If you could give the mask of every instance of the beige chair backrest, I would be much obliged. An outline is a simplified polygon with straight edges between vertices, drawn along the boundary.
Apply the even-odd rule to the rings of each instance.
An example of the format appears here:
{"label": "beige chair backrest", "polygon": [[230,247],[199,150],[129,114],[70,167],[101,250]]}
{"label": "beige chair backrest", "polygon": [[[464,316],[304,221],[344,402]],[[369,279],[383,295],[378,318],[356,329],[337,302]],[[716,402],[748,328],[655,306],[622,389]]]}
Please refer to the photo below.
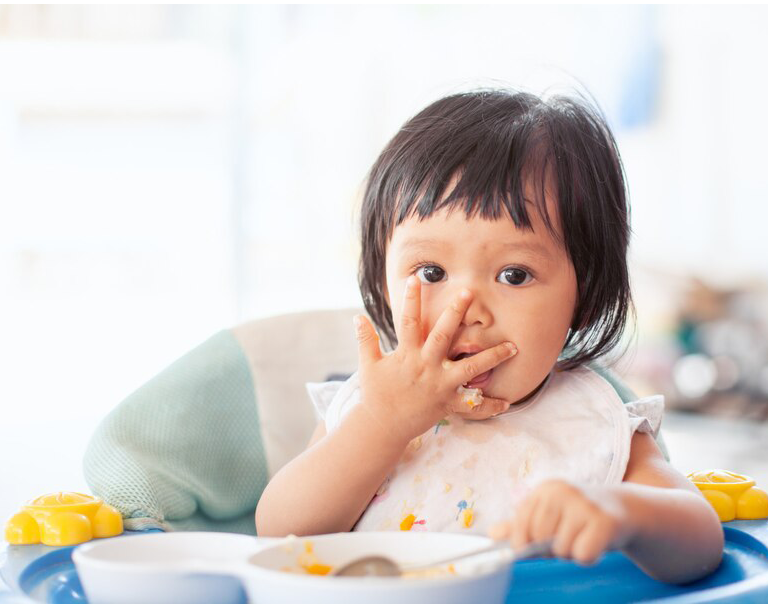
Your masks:
{"label": "beige chair backrest", "polygon": [[305,448],[317,424],[316,414],[305,387],[305,382],[323,382],[332,374],[350,374],[357,369],[357,345],[352,320],[354,315],[363,312],[360,308],[321,310],[282,315],[248,322],[232,329],[248,359],[253,379],[265,450],[268,455],[268,467],[270,477]]}

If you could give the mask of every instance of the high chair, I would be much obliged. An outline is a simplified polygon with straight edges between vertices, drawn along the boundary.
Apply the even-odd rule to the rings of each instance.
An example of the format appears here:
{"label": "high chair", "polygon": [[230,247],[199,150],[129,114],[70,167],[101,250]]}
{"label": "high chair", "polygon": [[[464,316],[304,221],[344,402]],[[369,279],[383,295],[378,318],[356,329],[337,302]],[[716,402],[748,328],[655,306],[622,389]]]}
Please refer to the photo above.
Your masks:
{"label": "high chair", "polygon": [[[271,476],[304,449],[317,423],[304,383],[346,378],[357,368],[357,344],[351,318],[362,310],[352,308],[294,313],[252,321],[218,333],[176,361],[119,404],[96,430],[85,455],[85,477],[93,493],[122,512],[126,529],[204,530],[255,533],[254,511],[260,495]],[[593,368],[611,383],[625,402],[637,397],[606,369]]]}
{"label": "high chair", "polygon": [[[263,489],[272,475],[305,448],[317,421],[304,383],[346,377],[357,368],[357,345],[351,318],[361,310],[345,309],[296,313],[253,321],[219,332],[170,365],[119,404],[96,429],[85,455],[85,476],[92,493],[121,511],[127,531],[204,530],[255,534],[254,510]],[[725,522],[726,548],[722,566],[712,575],[688,586],[665,585],[648,577],[620,552],[610,551],[597,565],[589,570],[565,560],[532,560],[519,563],[506,601],[514,603],[629,602],[658,600],[667,602],[768,601],[768,524],[767,520]],[[0,554],[0,575],[15,591],[38,601],[71,603],[85,600],[71,558],[73,548],[18,546]],[[593,368],[612,384],[625,402],[635,398],[631,391],[607,371]]]}

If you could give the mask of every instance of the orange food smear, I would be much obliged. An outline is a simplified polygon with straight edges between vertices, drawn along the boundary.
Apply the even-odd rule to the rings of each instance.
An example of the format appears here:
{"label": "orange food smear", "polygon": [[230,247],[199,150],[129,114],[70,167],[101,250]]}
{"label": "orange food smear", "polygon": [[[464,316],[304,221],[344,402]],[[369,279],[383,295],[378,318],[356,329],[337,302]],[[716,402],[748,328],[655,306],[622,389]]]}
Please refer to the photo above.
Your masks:
{"label": "orange food smear", "polygon": [[313,575],[325,576],[331,571],[332,567],[323,563],[318,560],[313,551],[313,544],[309,541],[305,541],[305,553],[299,556],[298,561],[299,564],[308,574]]}
{"label": "orange food smear", "polygon": [[319,562],[309,566],[304,566],[305,571],[309,574],[314,575],[324,576],[328,574],[332,568],[332,567],[328,565],[322,564]]}

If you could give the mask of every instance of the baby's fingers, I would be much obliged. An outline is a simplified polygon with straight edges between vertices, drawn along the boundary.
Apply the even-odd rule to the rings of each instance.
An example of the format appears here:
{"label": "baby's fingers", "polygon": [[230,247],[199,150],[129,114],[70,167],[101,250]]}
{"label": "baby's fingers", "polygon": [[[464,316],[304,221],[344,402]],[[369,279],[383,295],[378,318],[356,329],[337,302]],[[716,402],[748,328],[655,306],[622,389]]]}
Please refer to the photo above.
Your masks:
{"label": "baby's fingers", "polygon": [[571,511],[564,514],[559,524],[553,543],[553,553],[557,556],[565,558],[571,557],[575,539],[577,538],[584,528],[584,520],[578,515]]}
{"label": "baby's fingers", "polygon": [[361,366],[368,362],[378,361],[383,356],[380,349],[378,335],[369,320],[363,315],[356,315],[353,320],[355,328],[356,337],[358,342],[358,353]]}
{"label": "baby's fingers", "polygon": [[419,279],[414,276],[410,276],[406,282],[402,312],[399,321],[398,344],[406,348],[415,349],[421,347],[421,285]]}
{"label": "baby's fingers", "polygon": [[600,521],[594,521],[584,527],[575,538],[572,545],[571,552],[572,558],[576,561],[584,565],[590,565],[596,562],[601,555],[609,548],[613,530],[606,526],[600,525]]}
{"label": "baby's fingers", "polygon": [[463,289],[454,300],[441,314],[428,336],[422,349],[425,359],[438,362],[447,358],[450,345],[471,301],[472,295],[469,290]]}
{"label": "baby's fingers", "polygon": [[510,405],[508,401],[482,396],[480,401],[470,397],[465,397],[459,394],[455,403],[452,407],[453,412],[465,419],[472,420],[484,420],[507,411]]}
{"label": "baby's fingers", "polygon": [[505,360],[517,354],[517,348],[512,342],[505,342],[498,345],[461,360],[454,363],[447,361],[443,364],[449,368],[451,377],[450,383],[454,385],[464,385],[468,383],[477,376],[495,367]]}

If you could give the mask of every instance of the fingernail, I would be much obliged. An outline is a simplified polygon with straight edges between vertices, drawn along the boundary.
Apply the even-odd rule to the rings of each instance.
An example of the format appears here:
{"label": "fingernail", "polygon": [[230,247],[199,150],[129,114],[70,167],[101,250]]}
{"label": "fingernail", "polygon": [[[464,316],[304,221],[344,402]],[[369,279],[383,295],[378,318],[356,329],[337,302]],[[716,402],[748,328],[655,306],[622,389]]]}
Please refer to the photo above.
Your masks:
{"label": "fingernail", "polygon": [[416,286],[418,282],[418,278],[415,276],[411,275],[407,280],[406,285],[406,287],[411,288],[415,287]]}
{"label": "fingernail", "polygon": [[353,323],[355,328],[359,330],[362,326],[362,320],[360,316],[361,315],[355,315],[353,318]]}
{"label": "fingernail", "polygon": [[470,297],[471,296],[471,292],[467,289],[466,288],[462,289],[460,293],[460,297],[463,299],[466,299]]}
{"label": "fingernail", "polygon": [[509,351],[510,355],[514,355],[517,354],[518,350],[515,344],[514,344],[510,342],[506,342],[505,344]]}

